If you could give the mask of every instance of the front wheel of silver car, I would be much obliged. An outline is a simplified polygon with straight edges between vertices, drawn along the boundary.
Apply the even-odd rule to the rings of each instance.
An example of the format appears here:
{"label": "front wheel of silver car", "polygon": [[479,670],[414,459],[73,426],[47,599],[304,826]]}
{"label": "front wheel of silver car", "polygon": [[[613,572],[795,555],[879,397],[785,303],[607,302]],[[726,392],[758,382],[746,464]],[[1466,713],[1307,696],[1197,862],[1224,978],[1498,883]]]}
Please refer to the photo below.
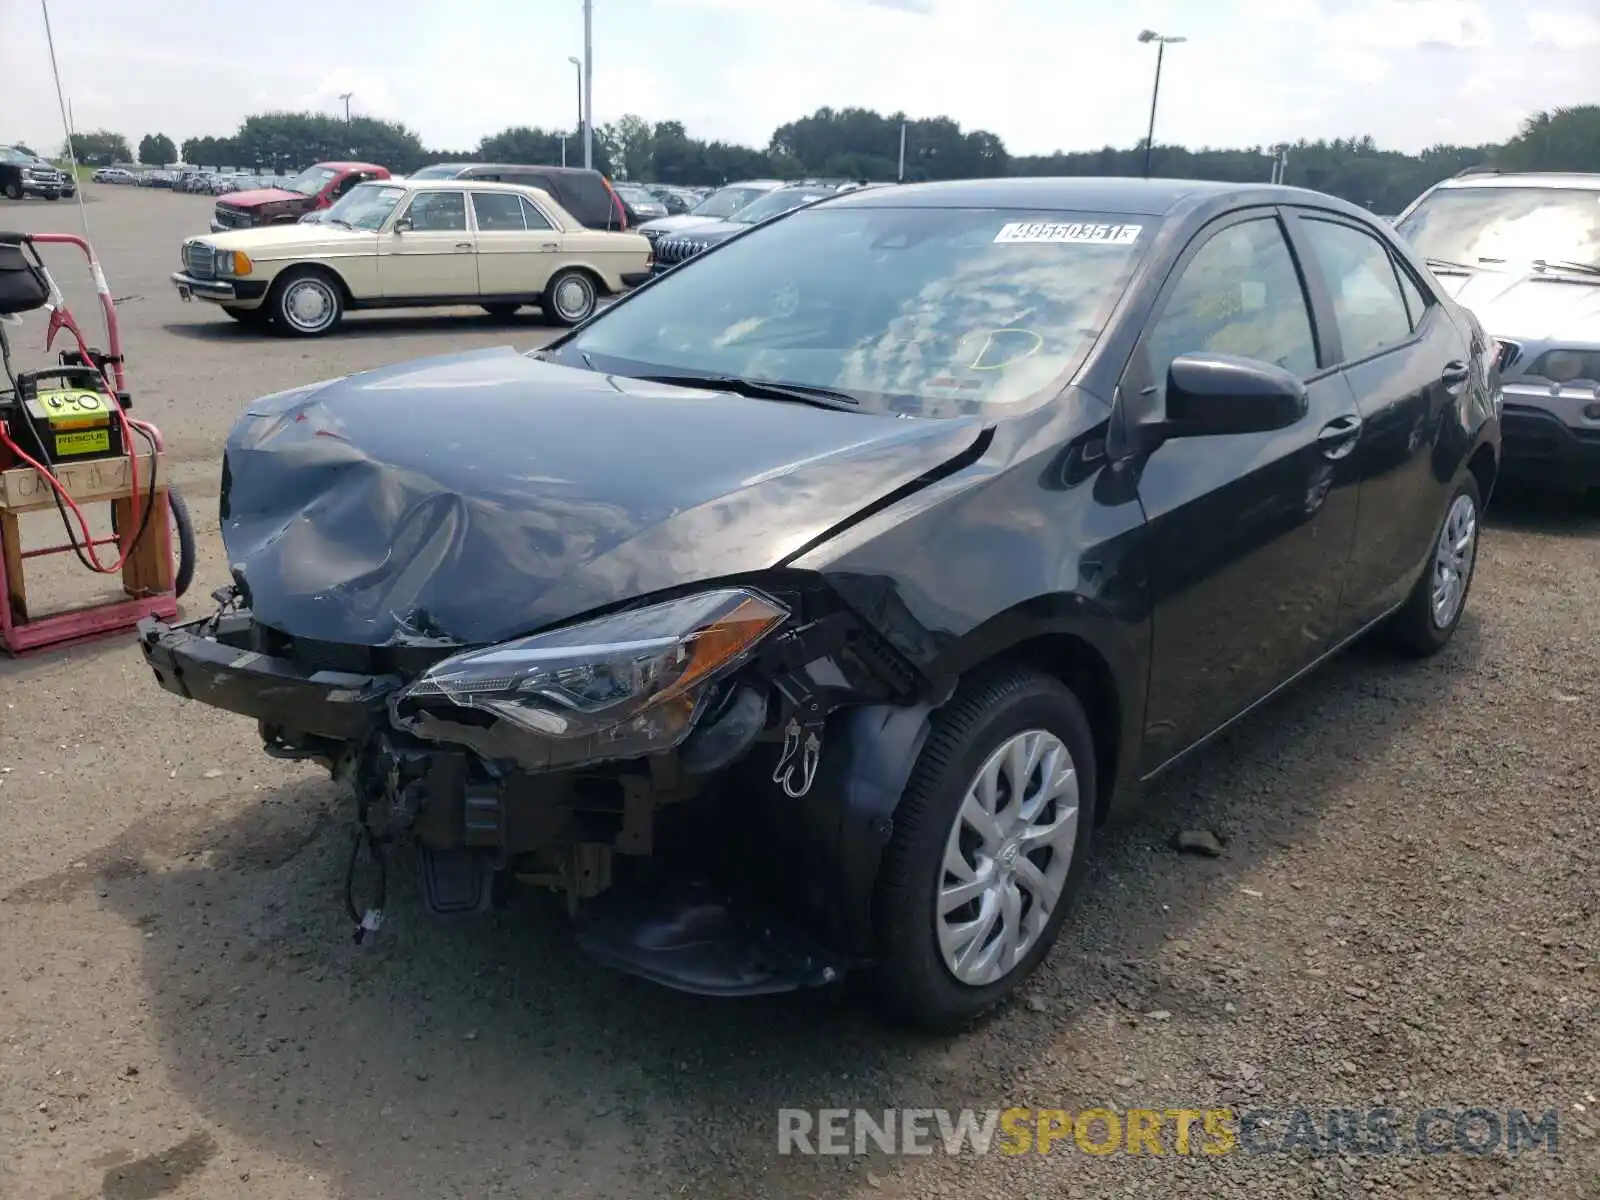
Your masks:
{"label": "front wheel of silver car", "polygon": [[276,282],[268,304],[277,329],[294,336],[319,336],[332,330],[342,319],[344,306],[341,286],[329,274],[316,268],[303,267],[291,270]]}
{"label": "front wheel of silver car", "polygon": [[875,978],[879,997],[897,1018],[931,1031],[960,1029],[1005,998],[1037,967],[1057,938],[1070,897],[1082,874],[1092,830],[1096,776],[1093,742],[1085,713],[1072,691],[1050,675],[1005,665],[974,676],[937,714],[895,818],[874,904],[878,950]]}
{"label": "front wheel of silver car", "polygon": [[574,326],[592,316],[598,304],[599,293],[595,281],[587,272],[577,269],[558,271],[549,281],[542,296],[542,308],[548,321],[559,326]]}

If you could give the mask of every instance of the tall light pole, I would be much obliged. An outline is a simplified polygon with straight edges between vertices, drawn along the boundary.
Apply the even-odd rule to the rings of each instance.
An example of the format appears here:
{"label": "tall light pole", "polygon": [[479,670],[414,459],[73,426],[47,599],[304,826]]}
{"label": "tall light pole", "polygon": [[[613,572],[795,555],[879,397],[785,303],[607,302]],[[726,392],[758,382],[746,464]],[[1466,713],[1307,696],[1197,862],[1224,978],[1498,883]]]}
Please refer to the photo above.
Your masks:
{"label": "tall light pole", "polygon": [[1153,42],[1158,45],[1158,52],[1144,160],[1143,174],[1146,179],[1150,177],[1154,130],[1161,74],[1165,45],[1185,42],[1188,38],[1181,36],[1165,36],[1146,28],[1138,36],[1138,41],[1147,44]]}
{"label": "tall light pole", "polygon": [[[569,56],[568,61],[575,67],[577,86],[577,124],[576,129],[580,138],[586,128],[585,110],[584,82],[586,73],[583,63],[575,56]],[[563,155],[566,150],[563,144]]]}
{"label": "tall light pole", "polygon": [[584,121],[583,132],[584,165],[586,169],[593,169],[592,48],[592,0],[584,0],[583,7],[584,41],[582,80]]}
{"label": "tall light pole", "polygon": [[898,172],[897,181],[903,184],[905,179],[906,146],[907,140],[907,121],[902,120],[900,128]]}
{"label": "tall light pole", "polygon": [[343,101],[345,113],[345,117],[348,134],[351,122],[350,102],[354,92],[347,92],[340,94],[339,98]]}

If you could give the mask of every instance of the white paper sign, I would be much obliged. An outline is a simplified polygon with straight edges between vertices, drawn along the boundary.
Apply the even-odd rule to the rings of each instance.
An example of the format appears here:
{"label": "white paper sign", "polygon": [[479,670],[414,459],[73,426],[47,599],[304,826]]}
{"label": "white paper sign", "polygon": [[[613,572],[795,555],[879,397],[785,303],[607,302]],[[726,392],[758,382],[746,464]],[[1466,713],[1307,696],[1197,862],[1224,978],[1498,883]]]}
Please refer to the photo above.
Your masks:
{"label": "white paper sign", "polygon": [[1123,224],[1013,222],[1004,224],[994,239],[996,244],[1101,244],[1130,245],[1136,243],[1142,231],[1142,225]]}

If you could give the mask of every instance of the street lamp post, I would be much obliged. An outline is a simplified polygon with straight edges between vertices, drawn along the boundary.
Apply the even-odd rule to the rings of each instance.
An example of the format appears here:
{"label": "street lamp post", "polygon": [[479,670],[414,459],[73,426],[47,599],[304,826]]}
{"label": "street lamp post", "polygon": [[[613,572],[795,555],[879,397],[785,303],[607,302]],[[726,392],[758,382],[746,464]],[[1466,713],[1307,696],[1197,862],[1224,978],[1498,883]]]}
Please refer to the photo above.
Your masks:
{"label": "street lamp post", "polygon": [[[577,56],[569,56],[568,61],[575,66],[577,82],[578,122],[576,128],[580,138],[586,129],[584,87],[585,69],[583,64]],[[563,140],[563,156],[565,153],[565,145]]]}
{"label": "street lamp post", "polygon": [[1144,159],[1143,173],[1145,178],[1150,177],[1154,130],[1165,45],[1185,42],[1188,38],[1181,36],[1165,36],[1146,28],[1138,36],[1138,41],[1147,44],[1153,42],[1158,45],[1158,51]]}
{"label": "street lamp post", "polygon": [[593,169],[592,48],[592,0],[583,0],[584,43],[582,75],[583,107],[585,117],[583,143],[585,169]]}

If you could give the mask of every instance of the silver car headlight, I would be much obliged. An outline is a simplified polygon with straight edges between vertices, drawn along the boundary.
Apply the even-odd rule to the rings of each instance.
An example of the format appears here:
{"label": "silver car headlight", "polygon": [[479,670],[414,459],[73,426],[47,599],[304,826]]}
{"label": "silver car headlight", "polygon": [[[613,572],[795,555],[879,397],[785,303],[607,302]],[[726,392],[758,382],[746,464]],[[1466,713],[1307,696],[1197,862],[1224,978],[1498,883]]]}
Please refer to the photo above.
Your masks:
{"label": "silver car headlight", "polygon": [[751,589],[727,587],[592,620],[444,659],[394,695],[397,720],[400,707],[428,709],[433,698],[500,718],[544,743],[540,757],[553,767],[658,754],[679,745],[693,729],[715,684],[744,664],[758,645],[790,616],[786,607]]}

